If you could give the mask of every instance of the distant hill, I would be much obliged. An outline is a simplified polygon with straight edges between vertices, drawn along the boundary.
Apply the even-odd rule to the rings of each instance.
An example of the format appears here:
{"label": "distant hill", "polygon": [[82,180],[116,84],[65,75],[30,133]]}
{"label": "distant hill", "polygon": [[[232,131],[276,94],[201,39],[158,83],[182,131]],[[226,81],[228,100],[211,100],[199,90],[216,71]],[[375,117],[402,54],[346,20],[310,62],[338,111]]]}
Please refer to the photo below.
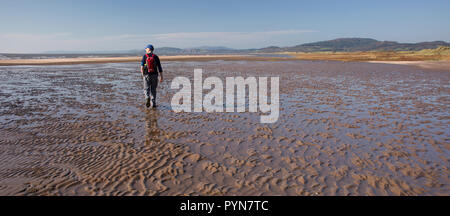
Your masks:
{"label": "distant hill", "polygon": [[[163,55],[178,55],[201,54],[238,54],[255,53],[278,52],[322,52],[326,51],[337,52],[373,51],[417,51],[427,49],[435,49],[441,46],[446,47],[450,47],[450,43],[443,41],[439,41],[415,43],[400,43],[392,41],[380,41],[368,38],[340,38],[338,39],[330,40],[311,43],[307,43],[288,47],[281,47],[273,46],[257,49],[235,49],[222,46],[204,46],[189,48],[184,48],[184,49],[172,47],[156,47],[155,53]],[[46,53],[89,53],[106,54],[108,53],[134,55],[140,55],[144,54],[144,49],[136,49],[134,50],[110,51],[86,52],[52,51]]]}
{"label": "distant hill", "polygon": [[274,47],[264,48],[259,50],[263,51],[272,50],[280,52],[280,51],[299,52],[318,52],[322,51],[343,52],[368,51],[416,51],[426,49],[434,49],[440,46],[450,46],[450,44],[446,42],[442,41],[427,42],[415,43],[401,43],[390,41],[379,41],[374,39],[366,38],[340,38],[338,39],[330,40],[311,43],[307,43],[295,46],[278,48]]}
{"label": "distant hill", "polygon": [[232,50],[234,49],[223,46],[202,46],[198,47],[188,48],[189,49],[206,50]]}
{"label": "distant hill", "polygon": [[164,54],[241,54],[254,52],[258,53],[263,52],[321,52],[325,51],[338,52],[372,51],[417,51],[425,49],[435,49],[441,46],[450,47],[450,43],[443,41],[439,41],[415,43],[400,43],[392,41],[380,41],[368,38],[340,38],[338,39],[309,43],[288,47],[281,47],[273,46],[257,49],[234,49],[220,46],[216,47],[207,47],[209,46],[182,49],[174,48],[167,48],[163,47],[155,50],[157,53]]}
{"label": "distant hill", "polygon": [[[200,46],[202,47],[183,48],[185,49],[170,47],[159,47],[161,48],[156,47],[155,52],[156,54],[167,55],[178,55],[199,54],[225,54],[238,53],[247,52],[243,50],[234,49],[222,46]],[[145,50],[141,49],[143,50],[132,50],[128,52],[130,53],[143,54]]]}

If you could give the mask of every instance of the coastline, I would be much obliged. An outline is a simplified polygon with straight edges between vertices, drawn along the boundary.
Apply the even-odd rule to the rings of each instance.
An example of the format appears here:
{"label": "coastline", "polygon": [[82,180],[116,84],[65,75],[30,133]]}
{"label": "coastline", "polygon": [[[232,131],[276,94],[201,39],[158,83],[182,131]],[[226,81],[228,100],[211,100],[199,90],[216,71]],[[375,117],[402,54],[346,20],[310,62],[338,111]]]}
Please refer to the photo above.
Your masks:
{"label": "coastline", "polygon": [[[0,60],[0,66],[13,66],[36,65],[59,65],[82,64],[109,63],[139,62],[141,59],[140,55],[133,57],[105,57],[83,58],[60,58],[38,59],[10,59]],[[200,61],[223,60],[228,60],[237,61],[241,60],[250,61],[274,61],[289,60],[293,60],[293,58],[283,57],[266,57],[246,55],[180,55],[178,56],[160,56],[160,59],[164,61]]]}

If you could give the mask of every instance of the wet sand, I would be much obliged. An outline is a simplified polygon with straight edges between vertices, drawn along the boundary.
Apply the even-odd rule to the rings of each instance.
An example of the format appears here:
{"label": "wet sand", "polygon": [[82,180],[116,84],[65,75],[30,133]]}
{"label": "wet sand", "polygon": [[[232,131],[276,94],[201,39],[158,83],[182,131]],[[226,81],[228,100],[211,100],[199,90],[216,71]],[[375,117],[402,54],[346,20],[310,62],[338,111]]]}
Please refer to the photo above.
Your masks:
{"label": "wet sand", "polygon": [[[449,127],[450,76],[447,71],[425,69],[401,65],[324,61],[291,61],[275,62],[253,61],[228,61],[163,62],[166,80],[159,89],[160,106],[155,110],[145,108],[138,63],[119,63],[54,66],[30,66],[0,67],[0,114],[0,195],[446,195],[450,195],[449,166],[450,148]],[[168,102],[176,91],[170,89],[170,81],[176,76],[193,77],[193,68],[203,68],[205,76],[280,76],[280,118],[276,124],[260,124],[258,113],[173,113]]]}
{"label": "wet sand", "polygon": [[[231,61],[289,61],[298,60],[302,61],[306,60],[325,61],[366,62],[373,63],[394,64],[415,66],[428,69],[434,69],[450,71],[450,61],[446,60],[404,60],[400,61],[392,60],[377,60],[359,59],[355,58],[356,53],[345,53],[337,56],[334,54],[316,54],[312,53],[306,54],[294,54],[283,56],[279,56],[282,54],[274,54],[272,57],[270,53],[263,57],[263,54],[255,55],[189,55],[167,56],[160,56],[161,61],[212,61],[216,60]],[[119,57],[74,57],[31,59],[0,59],[0,66],[14,66],[37,65],[63,65],[86,64],[113,63],[123,63],[140,61],[142,57],[126,57],[123,56]]]}

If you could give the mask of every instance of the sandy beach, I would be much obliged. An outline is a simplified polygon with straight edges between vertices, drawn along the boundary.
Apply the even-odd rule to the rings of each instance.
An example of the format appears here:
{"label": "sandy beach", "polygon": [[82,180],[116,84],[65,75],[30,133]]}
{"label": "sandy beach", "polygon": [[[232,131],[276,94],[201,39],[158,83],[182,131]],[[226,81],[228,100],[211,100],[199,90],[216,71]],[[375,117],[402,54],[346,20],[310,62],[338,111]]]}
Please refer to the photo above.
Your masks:
{"label": "sandy beach", "polygon": [[[114,63],[134,62],[138,62],[143,58],[140,56],[138,57],[104,57],[82,58],[59,58],[37,59],[0,59],[0,66],[9,66],[32,65],[59,65],[82,64]],[[160,56],[161,61],[201,61],[224,60],[230,60],[237,61],[241,60],[252,61],[271,61],[290,60],[286,57],[266,57],[247,55],[179,55],[175,56]]]}
{"label": "sandy beach", "polygon": [[[402,65],[328,61],[217,61],[163,61],[166,77],[158,92],[159,104],[158,109],[146,109],[144,104],[139,66],[136,62],[130,63],[87,64],[44,66],[0,66],[1,97],[0,120],[0,195],[449,195],[450,188],[449,171],[450,146],[449,121],[450,77],[445,70],[432,70]],[[170,89],[170,80],[177,76],[192,77],[194,68],[203,68],[205,76],[280,76],[280,118],[276,124],[259,124],[259,113],[174,113],[170,106],[170,98],[176,91]]]}

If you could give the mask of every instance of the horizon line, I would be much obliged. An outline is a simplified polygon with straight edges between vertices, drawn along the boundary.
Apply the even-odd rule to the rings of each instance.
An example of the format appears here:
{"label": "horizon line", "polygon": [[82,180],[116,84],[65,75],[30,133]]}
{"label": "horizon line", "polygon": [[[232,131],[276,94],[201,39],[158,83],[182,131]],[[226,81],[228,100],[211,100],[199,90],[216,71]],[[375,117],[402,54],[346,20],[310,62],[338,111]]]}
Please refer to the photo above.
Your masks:
{"label": "horizon line", "polygon": [[[366,37],[341,37],[337,38],[331,39],[326,40],[314,41],[298,44],[290,46],[283,46],[271,45],[258,48],[235,48],[227,46],[219,45],[204,45],[192,47],[187,47],[185,48],[173,46],[168,46],[156,47],[156,49],[167,48],[172,48],[184,50],[195,49],[200,49],[204,47],[206,48],[211,47],[219,47],[232,50],[256,50],[268,48],[272,47],[281,48],[286,48],[298,46],[306,44],[314,43],[344,39],[368,39],[375,40],[381,42],[393,42],[401,44],[415,44],[424,43],[441,42],[450,43],[444,40],[418,41],[420,42],[403,42],[391,40],[380,40],[372,38]],[[90,50],[50,50],[38,52],[4,52],[0,51],[0,54],[124,54],[121,52],[126,52],[135,51],[142,50],[137,48],[131,48],[129,49],[105,50],[94,50],[88,51]]]}

